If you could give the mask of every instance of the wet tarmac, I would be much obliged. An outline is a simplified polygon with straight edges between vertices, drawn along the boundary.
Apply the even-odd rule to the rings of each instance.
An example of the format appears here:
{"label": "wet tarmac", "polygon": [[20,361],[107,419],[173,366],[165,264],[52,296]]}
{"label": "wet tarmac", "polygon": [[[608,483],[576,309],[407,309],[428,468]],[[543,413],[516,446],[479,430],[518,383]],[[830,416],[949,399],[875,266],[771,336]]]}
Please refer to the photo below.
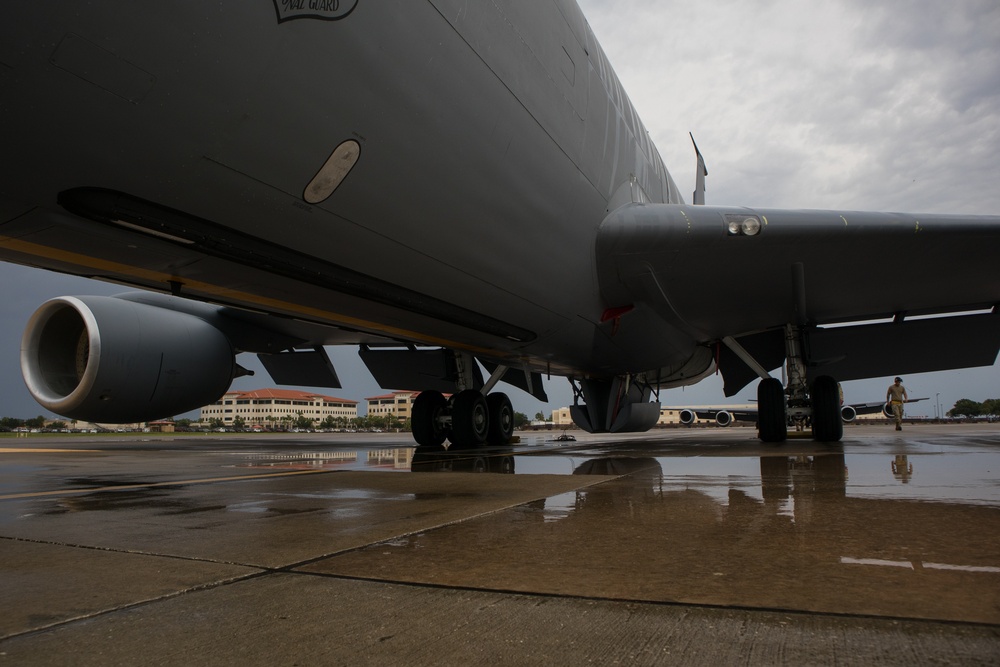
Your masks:
{"label": "wet tarmac", "polygon": [[408,435],[370,434],[48,437],[0,438],[0,664],[523,664],[527,663],[744,664],[1000,664],[1000,424],[909,426],[902,434],[880,426],[849,426],[837,445],[794,439],[780,446],[759,444],[750,428],[666,430],[628,437],[578,436],[577,442],[553,442],[551,433],[526,434],[511,448],[432,453],[412,448]]}

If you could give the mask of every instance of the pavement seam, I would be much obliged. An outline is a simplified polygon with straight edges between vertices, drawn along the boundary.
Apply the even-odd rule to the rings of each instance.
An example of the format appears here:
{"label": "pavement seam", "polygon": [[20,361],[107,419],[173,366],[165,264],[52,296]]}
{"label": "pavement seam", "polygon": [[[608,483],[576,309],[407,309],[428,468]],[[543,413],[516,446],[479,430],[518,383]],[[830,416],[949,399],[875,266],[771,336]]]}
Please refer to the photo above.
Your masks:
{"label": "pavement seam", "polygon": [[201,584],[158,596],[121,605],[62,620],[20,632],[0,636],[0,642],[11,639],[28,637],[58,629],[62,627],[97,618],[118,612],[134,609],[173,599],[187,594],[210,590],[271,575],[273,573],[262,569],[261,571]]}
{"label": "pavement seam", "polygon": [[776,607],[758,607],[743,605],[728,605],[665,600],[651,600],[580,595],[551,592],[533,592],[521,590],[409,581],[391,579],[295,570],[286,573],[332,579],[365,582],[421,588],[488,593],[502,595],[514,595],[532,598],[557,599],[653,606],[758,613],[782,614],[809,617],[819,617],[913,623],[968,627],[994,630],[1000,637],[1000,624],[955,620],[841,612],[817,611]]}

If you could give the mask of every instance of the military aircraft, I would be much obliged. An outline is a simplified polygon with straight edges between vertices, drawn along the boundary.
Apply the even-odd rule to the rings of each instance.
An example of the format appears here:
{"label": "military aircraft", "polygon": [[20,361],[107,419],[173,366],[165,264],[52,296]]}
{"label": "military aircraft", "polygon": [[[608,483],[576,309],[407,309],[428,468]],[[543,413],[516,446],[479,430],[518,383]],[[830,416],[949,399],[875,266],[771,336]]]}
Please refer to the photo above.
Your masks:
{"label": "military aircraft", "polygon": [[[571,0],[529,2],[248,0],[233,4],[50,1],[7,6],[0,30],[3,154],[0,188],[0,260],[141,288],[118,297],[66,296],[41,304],[24,332],[20,367],[37,402],[58,415],[98,422],[133,422],[181,413],[217,399],[242,371],[236,354],[256,352],[277,384],[340,386],[323,345],[354,345],[382,388],[421,391],[412,413],[413,434],[421,445],[500,443],[511,437],[511,400],[494,388],[501,380],[543,399],[542,373],[567,377],[574,387],[573,419],[588,432],[643,431],[657,422],[659,390],[694,383],[719,369],[729,396],[758,378],[760,437],[770,443],[785,440],[788,410],[807,411],[820,441],[842,437],[837,381],[992,364],[998,353],[1000,217],[705,206],[702,180],[687,206],[579,7]],[[909,276],[896,290],[875,289],[888,265]],[[787,386],[766,371],[786,364]],[[892,322],[832,327],[878,318]]]}
{"label": "military aircraft", "polygon": [[[759,421],[759,410],[752,407],[702,407],[700,408],[683,408],[679,411],[678,418],[681,424],[688,425],[692,424],[698,419],[715,421],[717,426],[725,427],[731,425],[734,421],[755,422]],[[848,404],[841,404],[840,416],[843,423],[852,423],[859,415],[881,413],[887,418],[893,418],[891,405],[883,401]],[[811,411],[804,409],[791,409],[786,411],[786,422],[788,426],[802,427],[811,426]],[[921,398],[905,399],[905,404],[929,399],[926,396]]]}

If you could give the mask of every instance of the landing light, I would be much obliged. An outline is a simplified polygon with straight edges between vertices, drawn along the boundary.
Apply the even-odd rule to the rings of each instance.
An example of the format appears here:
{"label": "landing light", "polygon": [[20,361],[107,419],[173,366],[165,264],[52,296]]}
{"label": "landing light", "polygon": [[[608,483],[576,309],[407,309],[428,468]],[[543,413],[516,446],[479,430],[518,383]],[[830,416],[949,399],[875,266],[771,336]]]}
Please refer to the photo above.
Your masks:
{"label": "landing light", "polygon": [[725,217],[728,234],[732,236],[756,236],[761,230],[761,222],[759,217],[751,215],[735,214],[727,214]]}

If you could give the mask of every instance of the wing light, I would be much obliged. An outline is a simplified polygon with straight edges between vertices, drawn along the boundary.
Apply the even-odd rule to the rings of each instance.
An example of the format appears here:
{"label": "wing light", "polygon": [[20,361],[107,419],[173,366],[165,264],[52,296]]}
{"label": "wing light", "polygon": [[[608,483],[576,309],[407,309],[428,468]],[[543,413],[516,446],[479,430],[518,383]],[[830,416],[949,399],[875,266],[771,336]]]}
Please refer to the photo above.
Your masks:
{"label": "wing light", "polygon": [[755,236],[760,233],[762,227],[761,222],[759,217],[754,215],[734,214],[726,214],[725,216],[727,231],[730,236]]}

